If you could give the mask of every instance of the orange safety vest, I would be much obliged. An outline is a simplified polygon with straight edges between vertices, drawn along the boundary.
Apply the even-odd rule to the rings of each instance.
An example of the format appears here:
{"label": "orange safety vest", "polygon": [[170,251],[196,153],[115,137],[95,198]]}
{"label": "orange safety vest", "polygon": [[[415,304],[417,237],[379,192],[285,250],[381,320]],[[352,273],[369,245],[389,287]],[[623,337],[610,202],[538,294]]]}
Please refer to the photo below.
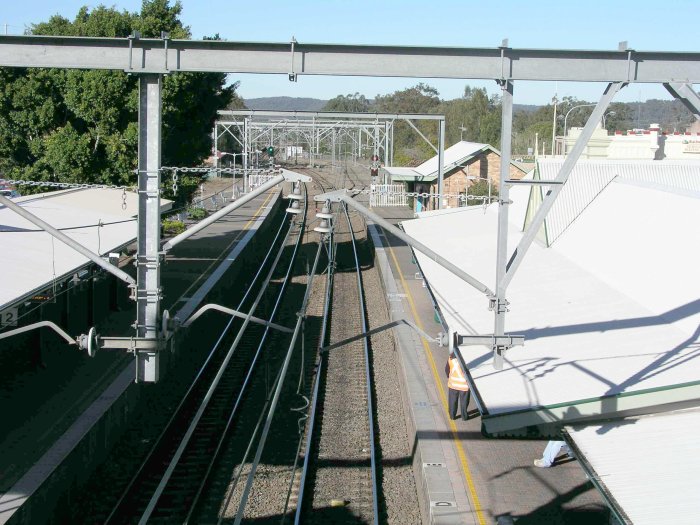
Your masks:
{"label": "orange safety vest", "polygon": [[469,389],[467,382],[460,366],[456,358],[449,358],[448,361],[449,365],[449,369],[448,388],[455,390],[462,391],[468,391]]}

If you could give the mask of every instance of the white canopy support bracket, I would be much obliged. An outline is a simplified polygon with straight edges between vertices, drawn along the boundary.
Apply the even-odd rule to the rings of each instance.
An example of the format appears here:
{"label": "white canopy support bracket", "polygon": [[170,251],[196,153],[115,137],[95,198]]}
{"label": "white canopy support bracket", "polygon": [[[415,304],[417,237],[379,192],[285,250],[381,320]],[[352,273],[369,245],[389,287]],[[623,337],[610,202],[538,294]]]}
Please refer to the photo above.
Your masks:
{"label": "white canopy support bracket", "polygon": [[524,335],[515,335],[507,334],[500,336],[491,334],[485,335],[463,335],[453,332],[453,346],[456,347],[463,345],[469,346],[480,345],[491,347],[493,352],[494,360],[493,367],[498,370],[502,370],[503,366],[503,357],[506,351],[514,346],[523,346],[525,341]]}
{"label": "white canopy support bracket", "polygon": [[332,344],[320,348],[320,352],[326,352],[345,345],[352,342],[365,338],[393,327],[398,326],[403,324],[409,326],[426,340],[432,343],[437,343],[441,347],[447,345],[447,335],[440,332],[436,337],[432,337],[412,322],[406,319],[399,319],[381,326]]}
{"label": "white canopy support bracket", "polygon": [[50,321],[41,321],[0,333],[0,339],[4,339],[43,327],[47,327],[53,330],[69,344],[76,345],[78,344],[77,339],[72,338],[62,329],[54,323]]}
{"label": "white canopy support bracket", "polygon": [[208,310],[216,310],[239,318],[248,319],[253,322],[259,324],[278,330],[285,333],[293,333],[293,329],[246,314],[239,311],[216,304],[211,303],[203,306],[185,321],[180,325],[185,328],[191,325],[191,324]]}

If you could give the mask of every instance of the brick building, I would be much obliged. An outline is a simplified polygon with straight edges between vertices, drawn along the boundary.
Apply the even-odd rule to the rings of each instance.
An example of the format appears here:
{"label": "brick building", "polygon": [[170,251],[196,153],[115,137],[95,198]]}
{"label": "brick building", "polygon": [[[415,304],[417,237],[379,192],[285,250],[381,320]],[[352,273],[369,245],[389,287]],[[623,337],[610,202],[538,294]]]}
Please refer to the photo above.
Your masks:
{"label": "brick building", "polygon": [[[443,177],[443,207],[448,208],[466,205],[470,187],[480,181],[484,181],[496,191],[500,180],[501,156],[499,151],[487,144],[461,141],[444,150]],[[381,169],[380,174],[388,184],[404,184],[405,191],[429,194],[438,194],[438,157],[436,155],[415,168],[387,166]],[[510,170],[510,178],[521,179],[526,173],[526,169],[515,161],[511,161]],[[435,208],[434,198],[428,195],[419,198],[421,210]],[[414,208],[420,206],[414,200]]]}

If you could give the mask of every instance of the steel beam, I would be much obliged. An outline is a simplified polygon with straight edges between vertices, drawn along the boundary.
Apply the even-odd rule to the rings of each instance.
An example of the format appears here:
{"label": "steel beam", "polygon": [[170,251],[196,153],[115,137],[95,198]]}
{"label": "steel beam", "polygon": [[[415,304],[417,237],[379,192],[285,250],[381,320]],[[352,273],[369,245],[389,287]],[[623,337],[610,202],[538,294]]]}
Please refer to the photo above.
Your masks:
{"label": "steel beam", "polygon": [[314,201],[321,202],[327,201],[336,202],[345,202],[346,204],[370,219],[392,234],[428,257],[475,288],[488,296],[493,296],[493,292],[485,285],[455,265],[426,246],[362,205],[347,194],[345,190],[340,190],[314,196]]}
{"label": "steel beam", "polygon": [[417,127],[411,120],[406,120],[410,127],[412,127],[425,142],[434,150],[436,154],[439,154],[439,150],[430,141]]}
{"label": "steel beam", "polygon": [[444,115],[428,114],[381,113],[342,112],[305,111],[249,110],[218,110],[217,114],[223,116],[237,116],[261,118],[264,117],[269,119],[276,118],[299,119],[309,120],[322,119],[352,119],[377,121],[382,120],[445,120]]}
{"label": "steel beam", "polygon": [[71,248],[75,250],[102,268],[130,285],[135,285],[136,281],[126,273],[117,267],[104,260],[100,255],[93,252],[67,235],[55,228],[6,197],[0,195],[0,203],[24,218],[42,229]]}
{"label": "steel beam", "polygon": [[[161,144],[161,75],[153,74],[139,75],[139,109],[138,120],[139,130],[138,153],[138,233],[136,262],[137,270],[137,288],[136,299],[137,305],[136,332],[137,338],[156,339],[159,335],[159,323],[161,294],[160,283],[160,178]],[[159,357],[156,350],[140,352],[136,355],[136,381],[157,382],[159,375]]]}
{"label": "steel beam", "polygon": [[700,119],[700,98],[693,89],[691,84],[685,83],[664,83],[664,86],[674,97],[679,99],[694,115],[696,119]]}
{"label": "steel beam", "polygon": [[[558,174],[554,184],[546,194],[534,217],[513,253],[507,265],[505,275],[498,278],[499,285],[505,290],[512,279],[517,269],[538,232],[575,165],[601,119],[615,95],[623,87],[624,83],[610,83],[606,89],[593,111],[571,151],[567,156]],[[498,197],[503,200],[505,196]]]}
{"label": "steel beam", "polygon": [[[296,75],[323,75],[434,78],[579,81],[592,82],[682,82],[700,83],[700,52],[643,52],[631,50],[575,50],[394,46],[307,44],[296,42],[294,46],[293,69]],[[118,38],[23,36],[0,36],[0,66],[127,70],[133,73],[166,73],[180,71],[281,74],[289,76],[291,43],[273,43]]]}

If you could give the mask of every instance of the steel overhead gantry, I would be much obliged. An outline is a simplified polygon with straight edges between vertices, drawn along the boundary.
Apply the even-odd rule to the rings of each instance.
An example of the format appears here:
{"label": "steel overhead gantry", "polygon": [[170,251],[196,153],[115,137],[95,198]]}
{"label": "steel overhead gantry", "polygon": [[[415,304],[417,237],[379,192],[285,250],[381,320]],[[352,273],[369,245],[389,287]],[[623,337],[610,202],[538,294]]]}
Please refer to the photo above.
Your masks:
{"label": "steel overhead gantry", "polygon": [[[334,151],[333,139],[337,137],[335,131],[344,130],[352,142],[357,146],[358,156],[361,155],[363,133],[365,137],[365,145],[373,150],[373,154],[378,154],[383,148],[385,165],[393,162],[393,133],[395,120],[405,121],[439,154],[444,151],[444,116],[432,114],[415,114],[339,112],[296,111],[251,110],[223,110],[218,112],[219,117],[228,117],[229,121],[221,118],[216,122],[214,132],[215,148],[218,152],[219,125],[223,128],[223,132],[231,135],[243,149],[243,155],[246,159],[246,152],[251,152],[256,144],[262,138],[268,146],[275,143],[274,130],[291,130],[307,137],[310,152],[316,155],[320,153],[320,144],[324,138],[330,138],[330,149]],[[412,121],[438,121],[438,146],[433,145]],[[443,174],[439,168],[438,181],[441,189]],[[235,127],[238,131],[238,136],[231,131]],[[277,142],[284,137],[278,133]]]}
{"label": "steel overhead gantry", "polygon": [[495,314],[494,333],[490,337],[497,367],[502,366],[502,355],[510,345],[505,335],[506,289],[547,213],[551,208],[593,129],[617,91],[628,83],[661,83],[700,117],[700,100],[691,85],[700,81],[700,52],[643,52],[629,49],[624,42],[615,50],[518,49],[509,47],[506,39],[498,48],[477,48],[306,44],[297,42],[277,43],[171,40],[165,35],[160,39],[142,39],[135,35],[128,38],[101,38],[38,36],[0,36],[0,66],[19,67],[41,67],[122,70],[140,76],[139,146],[139,232],[148,238],[139,242],[139,281],[137,297],[140,312],[136,327],[144,334],[154,333],[153,322],[159,308],[158,265],[154,250],[158,233],[154,223],[154,203],[148,200],[160,198],[152,191],[159,179],[160,150],[160,75],[184,71],[207,72],[283,74],[296,81],[299,75],[314,75],[478,79],[493,79],[503,88],[501,150],[503,159],[510,159],[514,82],[519,81],[569,81],[606,83],[607,87],[572,151],[555,180],[536,182],[550,186],[539,211],[510,258],[506,252],[509,197],[508,162],[501,163],[496,290],[488,297]]}

